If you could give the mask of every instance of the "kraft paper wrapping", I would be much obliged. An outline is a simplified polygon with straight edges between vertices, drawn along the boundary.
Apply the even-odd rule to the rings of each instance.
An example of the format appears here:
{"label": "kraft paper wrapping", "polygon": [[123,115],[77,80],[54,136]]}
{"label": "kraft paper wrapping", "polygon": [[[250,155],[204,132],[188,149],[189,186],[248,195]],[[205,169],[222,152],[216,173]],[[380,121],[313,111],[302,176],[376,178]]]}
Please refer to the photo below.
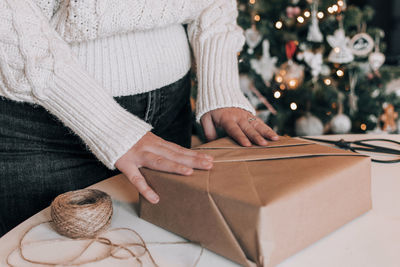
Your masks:
{"label": "kraft paper wrapping", "polygon": [[142,170],[148,182],[160,196],[160,202],[154,206],[142,198],[140,202],[140,216],[148,221],[197,243],[244,266],[273,266],[371,209],[371,179],[370,174],[371,164],[369,158],[355,153],[319,145],[297,139],[283,138],[279,141],[272,142],[266,147],[241,147],[228,138],[224,138],[199,147],[203,152],[214,156],[215,161],[213,169],[209,171],[196,170],[193,175],[187,177],[144,169]]}

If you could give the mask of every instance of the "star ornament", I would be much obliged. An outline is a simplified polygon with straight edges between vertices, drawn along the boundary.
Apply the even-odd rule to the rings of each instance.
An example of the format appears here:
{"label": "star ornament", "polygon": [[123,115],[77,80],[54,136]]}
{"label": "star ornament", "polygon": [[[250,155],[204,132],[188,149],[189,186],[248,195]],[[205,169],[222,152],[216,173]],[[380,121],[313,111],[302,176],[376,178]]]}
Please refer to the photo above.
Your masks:
{"label": "star ornament", "polygon": [[270,82],[274,75],[277,69],[276,65],[278,58],[276,57],[271,57],[269,50],[270,48],[270,44],[268,40],[264,40],[262,44],[263,48],[263,54],[261,58],[259,59],[251,59],[250,62],[252,68],[257,74],[261,76],[263,80],[266,84],[268,87],[270,84]]}
{"label": "star ornament", "polygon": [[305,51],[304,54],[304,60],[306,63],[311,69],[311,73],[314,79],[316,79],[320,74],[322,70],[323,62],[323,58],[322,53],[316,52],[318,53],[314,53],[310,51]]}

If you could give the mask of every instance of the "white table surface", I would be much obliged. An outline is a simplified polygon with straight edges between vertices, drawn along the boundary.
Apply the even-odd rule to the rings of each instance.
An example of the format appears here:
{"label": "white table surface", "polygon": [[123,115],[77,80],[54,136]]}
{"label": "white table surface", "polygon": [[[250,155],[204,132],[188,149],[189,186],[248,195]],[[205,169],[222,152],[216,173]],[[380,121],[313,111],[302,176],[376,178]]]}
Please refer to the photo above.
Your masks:
{"label": "white table surface", "polygon": [[[369,212],[342,227],[336,231],[279,264],[278,267],[391,267],[400,267],[400,164],[384,164],[372,163],[372,189],[373,209]],[[146,242],[176,242],[185,240],[178,236],[151,224],[137,217],[135,208],[138,198],[137,192],[123,175],[119,175],[92,186],[110,194],[113,199],[114,211],[112,227],[126,227],[136,230]],[[199,246],[192,244],[157,245],[149,245],[149,249],[159,266],[192,266],[196,260],[201,250]],[[49,220],[49,209],[45,209],[16,227],[0,239],[0,266],[6,266],[5,259],[15,248],[24,232],[33,225]],[[232,262],[205,249],[197,266],[238,266]],[[372,138],[390,138],[400,142],[400,135],[342,135],[340,136],[324,136],[320,138],[337,139],[343,138],[349,140]],[[54,235],[53,231],[45,224],[35,229],[39,234],[41,238]],[[87,266],[116,266],[111,259]],[[119,262],[117,266],[130,266],[133,262]],[[52,246],[56,251],[60,251],[60,247]],[[47,247],[43,254],[50,253]]]}

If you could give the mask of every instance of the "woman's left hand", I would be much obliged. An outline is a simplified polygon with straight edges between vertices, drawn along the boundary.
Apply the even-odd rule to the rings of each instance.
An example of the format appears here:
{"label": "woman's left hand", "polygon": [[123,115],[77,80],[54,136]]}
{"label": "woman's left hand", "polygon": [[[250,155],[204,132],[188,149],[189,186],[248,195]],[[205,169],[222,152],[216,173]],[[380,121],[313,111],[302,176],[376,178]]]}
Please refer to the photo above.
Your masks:
{"label": "woman's left hand", "polygon": [[265,146],[268,143],[266,139],[272,140],[274,141],[279,139],[279,136],[268,126],[260,119],[254,116],[249,112],[240,108],[220,108],[208,112],[202,116],[201,121],[207,141],[215,140],[217,138],[216,127],[222,127],[226,132],[229,135],[241,145],[244,146],[252,146],[251,142],[257,145]]}

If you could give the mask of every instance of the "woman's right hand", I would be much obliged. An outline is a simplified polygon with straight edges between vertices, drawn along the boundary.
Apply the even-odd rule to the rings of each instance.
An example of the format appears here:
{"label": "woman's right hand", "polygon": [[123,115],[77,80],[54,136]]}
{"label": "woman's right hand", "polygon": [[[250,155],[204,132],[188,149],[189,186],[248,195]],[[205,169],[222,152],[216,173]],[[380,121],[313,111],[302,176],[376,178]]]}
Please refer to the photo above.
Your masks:
{"label": "woman's right hand", "polygon": [[148,132],[126,153],[115,162],[115,167],[121,171],[148,201],[154,204],[158,203],[159,197],[151,188],[147,183],[145,179],[139,170],[140,167],[146,167],[151,169],[184,175],[191,175],[193,172],[193,168],[207,170],[212,168],[213,164],[213,159],[211,156],[188,149],[182,147],[173,143],[166,141],[150,132]]}

